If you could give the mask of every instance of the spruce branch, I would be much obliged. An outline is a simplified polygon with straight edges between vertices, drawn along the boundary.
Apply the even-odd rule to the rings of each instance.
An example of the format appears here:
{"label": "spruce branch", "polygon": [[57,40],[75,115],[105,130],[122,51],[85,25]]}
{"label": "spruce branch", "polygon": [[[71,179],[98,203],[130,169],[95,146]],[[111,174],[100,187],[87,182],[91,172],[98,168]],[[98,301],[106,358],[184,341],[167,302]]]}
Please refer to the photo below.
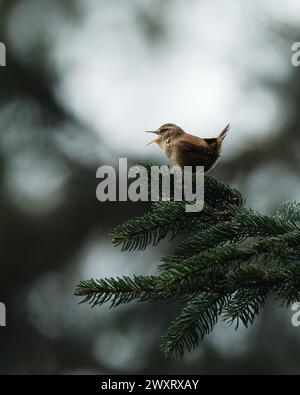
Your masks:
{"label": "spruce branch", "polygon": [[184,259],[206,250],[210,249],[218,245],[222,245],[227,242],[236,243],[240,243],[252,237],[273,235],[277,234],[279,235],[296,229],[300,229],[300,227],[289,221],[274,217],[274,218],[256,213],[252,210],[243,208],[240,208],[235,211],[233,220],[229,221],[218,223],[211,227],[195,233],[196,234],[182,243],[175,249],[171,255],[162,259],[163,262],[179,262]]}
{"label": "spruce branch", "polygon": [[187,305],[182,311],[178,317],[174,320],[162,339],[161,349],[167,357],[173,353],[182,357],[186,348],[189,351],[197,347],[198,343],[204,338],[204,336],[210,333],[217,322],[218,318],[227,302],[227,297],[221,294],[211,292],[207,293],[204,292],[197,295],[194,299],[187,303]]}
{"label": "spruce branch", "polygon": [[[264,305],[268,297],[272,297],[284,306],[300,300],[300,203],[288,202],[281,205],[274,216],[263,215],[245,206],[244,200],[238,191],[210,177],[205,176],[205,205],[203,211],[198,213],[185,213],[185,202],[160,201],[153,204],[150,212],[141,217],[132,219],[114,229],[111,234],[113,244],[125,250],[144,250],[149,244],[156,245],[166,237],[172,239],[179,234],[186,238],[167,256],[162,258],[157,275],[94,279],[81,281],[76,288],[76,295],[94,307],[110,302],[112,308],[135,300],[143,302],[169,302],[177,300],[185,305],[162,338],[162,350],[167,355],[175,354],[181,356],[186,351],[196,348],[205,336],[210,333],[218,320],[222,319],[230,324],[235,323],[237,328],[241,322],[246,327],[252,324]],[[152,164],[144,164],[150,174]]]}

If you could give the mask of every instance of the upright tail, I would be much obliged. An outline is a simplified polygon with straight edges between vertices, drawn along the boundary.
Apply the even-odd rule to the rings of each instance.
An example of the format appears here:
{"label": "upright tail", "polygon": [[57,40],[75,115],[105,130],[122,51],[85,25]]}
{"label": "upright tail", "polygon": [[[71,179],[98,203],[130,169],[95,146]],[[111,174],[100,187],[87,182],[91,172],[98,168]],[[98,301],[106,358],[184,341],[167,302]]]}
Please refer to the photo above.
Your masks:
{"label": "upright tail", "polygon": [[217,138],[219,140],[223,141],[227,134],[230,128],[230,124],[228,124],[221,132]]}

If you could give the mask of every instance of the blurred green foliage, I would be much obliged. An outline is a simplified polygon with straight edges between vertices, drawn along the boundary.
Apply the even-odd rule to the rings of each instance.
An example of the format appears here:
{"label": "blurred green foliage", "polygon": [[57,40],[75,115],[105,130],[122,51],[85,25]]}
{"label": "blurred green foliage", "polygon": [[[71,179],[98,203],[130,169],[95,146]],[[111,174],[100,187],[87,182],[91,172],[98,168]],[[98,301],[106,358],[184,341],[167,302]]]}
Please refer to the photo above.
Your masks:
{"label": "blurred green foliage", "polygon": [[[53,36],[40,34],[25,51],[27,55],[17,50],[12,37],[12,24],[17,11],[29,14],[42,3],[37,0],[5,0],[0,2],[0,40],[7,46],[7,67],[0,69],[0,250],[1,257],[0,274],[0,298],[7,306],[7,327],[0,330],[0,373],[48,374],[71,372],[118,373],[134,372],[139,373],[298,373],[300,360],[298,332],[291,326],[289,314],[278,313],[270,304],[243,344],[245,349],[235,354],[229,346],[225,352],[209,338],[204,343],[199,353],[181,361],[163,359],[157,346],[160,334],[176,313],[177,308],[135,305],[130,310],[122,309],[113,318],[107,313],[95,320],[96,314],[76,305],[77,301],[72,295],[74,286],[82,277],[82,267],[78,262],[78,257],[94,237],[100,243],[111,228],[133,215],[140,215],[146,207],[138,204],[99,205],[95,198],[96,183],[95,170],[102,162],[93,154],[95,145],[101,147],[100,155],[114,157],[114,151],[72,112],[55,91],[62,77],[52,64]],[[265,89],[272,89],[281,104],[282,120],[267,136],[252,142],[248,148],[217,167],[214,176],[236,185],[248,196],[254,186],[248,181],[269,167],[282,169],[281,176],[291,180],[289,186],[292,190],[299,181],[300,70],[291,68],[287,76],[280,81],[269,80]],[[159,45],[164,39],[171,40],[164,16],[172,9],[170,3],[149,8],[131,2],[132,12],[147,45]],[[84,13],[81,1],[52,0],[43,2],[43,11],[55,30],[60,22],[71,23],[79,28]],[[290,47],[290,43],[299,32],[285,26],[272,34]],[[29,168],[21,190],[18,174]],[[271,210],[278,203],[279,196],[273,196],[267,207]],[[19,26],[19,31],[24,30],[24,36],[17,39],[22,43],[30,26]],[[34,187],[42,197],[34,199],[30,193]],[[80,146],[75,155],[70,146],[71,142]],[[33,172],[39,173],[38,185],[34,185]],[[121,351],[130,356],[131,365],[126,358],[122,362]],[[61,18],[53,18],[53,8]],[[105,2],[100,1],[98,6],[105,7]],[[90,153],[87,159],[82,152]],[[131,265],[130,256],[126,264]]]}

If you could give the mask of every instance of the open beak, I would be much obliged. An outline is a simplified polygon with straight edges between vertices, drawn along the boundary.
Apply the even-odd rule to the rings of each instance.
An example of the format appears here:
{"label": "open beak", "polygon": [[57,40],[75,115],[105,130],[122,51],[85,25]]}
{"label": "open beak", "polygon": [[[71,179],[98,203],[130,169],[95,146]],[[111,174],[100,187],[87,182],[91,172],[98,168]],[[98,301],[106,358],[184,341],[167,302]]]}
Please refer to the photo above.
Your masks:
{"label": "open beak", "polygon": [[157,142],[158,138],[159,140],[158,131],[146,131],[146,133],[152,133],[158,135],[148,143],[145,145],[149,145],[155,142]]}

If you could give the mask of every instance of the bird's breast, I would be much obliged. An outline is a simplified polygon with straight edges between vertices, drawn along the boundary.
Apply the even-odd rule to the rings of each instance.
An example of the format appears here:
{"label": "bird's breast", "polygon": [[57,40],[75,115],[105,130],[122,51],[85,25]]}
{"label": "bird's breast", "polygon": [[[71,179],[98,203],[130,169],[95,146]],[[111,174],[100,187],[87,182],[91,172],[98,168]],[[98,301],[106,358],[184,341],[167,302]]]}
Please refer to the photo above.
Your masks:
{"label": "bird's breast", "polygon": [[172,163],[176,165],[178,164],[176,159],[177,155],[176,149],[174,149],[173,145],[170,140],[166,139],[168,140],[163,141],[160,145],[161,150],[163,151]]}

